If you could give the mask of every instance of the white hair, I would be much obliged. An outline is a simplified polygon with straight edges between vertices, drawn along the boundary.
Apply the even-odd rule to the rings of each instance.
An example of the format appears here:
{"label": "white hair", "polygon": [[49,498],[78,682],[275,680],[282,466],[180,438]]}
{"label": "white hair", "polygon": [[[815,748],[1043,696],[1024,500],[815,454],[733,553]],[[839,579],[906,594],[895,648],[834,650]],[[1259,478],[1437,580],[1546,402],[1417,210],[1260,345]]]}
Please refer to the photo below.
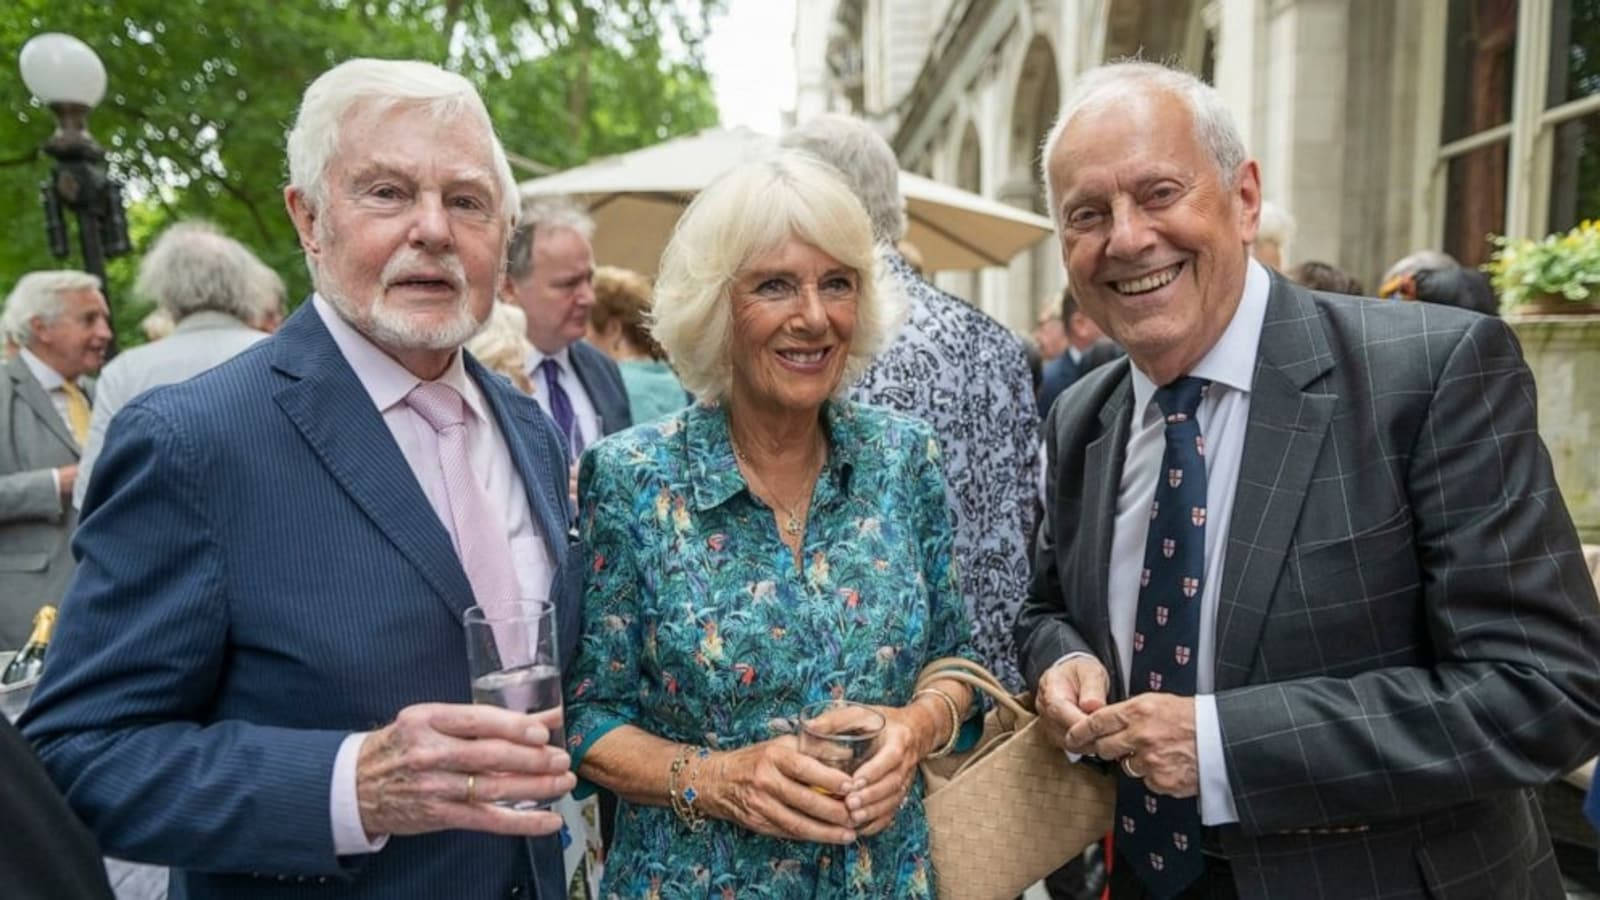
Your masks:
{"label": "white hair", "polygon": [[67,295],[83,291],[101,289],[101,281],[97,276],[76,270],[47,270],[28,273],[18,280],[7,298],[3,314],[0,318],[0,333],[20,346],[26,346],[32,339],[32,323],[36,319],[48,324],[63,313]]}
{"label": "white hair", "polygon": [[1240,167],[1249,158],[1235,122],[1222,97],[1215,89],[1189,73],[1152,62],[1127,60],[1100,66],[1085,72],[1075,83],[1064,99],[1059,113],[1042,146],[1040,164],[1051,215],[1058,225],[1060,213],[1049,174],[1049,166],[1052,150],[1074,117],[1092,105],[1125,99],[1130,92],[1169,93],[1184,102],[1191,114],[1195,137],[1213,160],[1223,185],[1230,189],[1236,186]]}
{"label": "white hair", "polygon": [[1263,201],[1261,205],[1256,240],[1276,243],[1280,247],[1285,247],[1292,241],[1297,229],[1295,219],[1282,207],[1269,201]]}
{"label": "white hair", "polygon": [[341,146],[345,128],[355,111],[382,113],[394,107],[422,108],[441,123],[466,116],[482,124],[488,133],[495,177],[499,187],[501,211],[507,222],[515,223],[518,213],[518,196],[515,179],[484,103],[474,86],[464,77],[421,61],[357,58],[342,63],[321,74],[306,89],[295,121],[286,139],[290,186],[299,189],[318,210],[327,200],[325,179],[329,164]]}
{"label": "white hair", "polygon": [[533,269],[532,254],[535,239],[540,231],[547,232],[560,229],[572,230],[591,242],[595,231],[595,223],[586,210],[570,198],[563,196],[529,198],[522,206],[520,220],[512,232],[508,248],[507,271],[511,278],[519,280],[527,276]]}
{"label": "white hair", "polygon": [[686,388],[702,401],[724,401],[733,389],[731,285],[751,260],[793,239],[804,241],[859,273],[856,320],[839,393],[847,389],[893,336],[906,307],[903,291],[892,289],[876,251],[871,223],[862,205],[834,168],[807,154],[789,150],[737,166],[700,192],[680,219],[664,254],[656,286],[652,330]]}
{"label": "white hair", "polygon": [[902,238],[906,229],[905,207],[899,184],[899,165],[892,149],[885,139],[866,122],[846,114],[831,113],[818,116],[783,136],[780,146],[809,152],[836,168],[864,206],[870,219],[876,240],[893,245]]}
{"label": "white hair", "polygon": [[465,349],[488,368],[508,377],[520,389],[527,392],[532,389],[523,368],[532,345],[526,336],[526,315],[523,309],[513,303],[495,302],[483,328],[465,344]]}
{"label": "white hair", "polygon": [[[278,278],[245,247],[208,222],[184,220],[166,229],[141,260],[134,292],[153,301],[176,322],[200,311],[215,311],[234,316],[244,322],[252,322],[278,301],[271,280]],[[277,280],[277,291],[283,283]]]}

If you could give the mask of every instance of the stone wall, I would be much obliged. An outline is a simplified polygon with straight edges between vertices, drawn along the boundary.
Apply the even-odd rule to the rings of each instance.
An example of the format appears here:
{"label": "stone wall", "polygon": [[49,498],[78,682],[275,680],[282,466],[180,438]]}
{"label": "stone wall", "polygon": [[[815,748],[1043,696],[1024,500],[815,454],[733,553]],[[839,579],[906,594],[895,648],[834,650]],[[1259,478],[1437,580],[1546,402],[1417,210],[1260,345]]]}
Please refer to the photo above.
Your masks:
{"label": "stone wall", "polygon": [[1600,315],[1580,316],[1524,316],[1508,318],[1522,345],[1537,386],[1539,431],[1551,453],[1558,485],[1582,539],[1587,543],[1600,543]]}

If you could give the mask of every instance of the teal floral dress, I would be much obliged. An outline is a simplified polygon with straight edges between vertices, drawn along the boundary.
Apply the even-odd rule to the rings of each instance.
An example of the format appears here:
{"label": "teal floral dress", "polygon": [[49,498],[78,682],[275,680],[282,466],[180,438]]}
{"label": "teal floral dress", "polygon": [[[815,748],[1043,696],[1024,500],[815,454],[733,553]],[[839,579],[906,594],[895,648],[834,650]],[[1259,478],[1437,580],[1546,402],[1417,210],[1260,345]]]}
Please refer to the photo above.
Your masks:
{"label": "teal floral dress", "polygon": [[[925,662],[944,655],[972,656],[969,626],[951,562],[952,531],[936,441],[925,424],[875,408],[834,400],[823,407],[830,454],[813,493],[800,570],[779,536],[771,509],[750,493],[735,462],[725,412],[716,405],[696,405],[605,439],[583,456],[579,479],[581,535],[589,555],[582,639],[567,682],[566,719],[574,769],[596,740],[627,723],[669,740],[721,749],[737,748],[781,734],[783,721],[809,702],[832,697],[900,707],[910,701],[916,675]],[[664,806],[620,804],[615,845],[606,858],[601,894],[625,898],[932,898],[934,889],[920,779],[894,823],[882,833],[845,847],[773,839],[715,819],[693,834]]]}

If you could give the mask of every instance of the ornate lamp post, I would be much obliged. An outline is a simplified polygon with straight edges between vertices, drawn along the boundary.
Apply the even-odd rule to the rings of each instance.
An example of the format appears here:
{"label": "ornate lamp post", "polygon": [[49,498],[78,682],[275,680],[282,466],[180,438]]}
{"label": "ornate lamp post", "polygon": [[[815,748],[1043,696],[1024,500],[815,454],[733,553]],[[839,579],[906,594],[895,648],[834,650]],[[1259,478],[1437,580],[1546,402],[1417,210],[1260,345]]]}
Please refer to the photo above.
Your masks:
{"label": "ornate lamp post", "polygon": [[18,56],[22,77],[29,90],[56,113],[57,127],[42,149],[57,162],[50,179],[41,185],[49,246],[55,257],[64,258],[70,254],[64,210],[69,208],[76,216],[85,270],[105,280],[105,259],[126,253],[130,249],[120,183],[107,177],[104,152],[87,130],[88,113],[105,96],[106,72],[95,52],[78,38],[58,33],[44,33],[29,39]]}

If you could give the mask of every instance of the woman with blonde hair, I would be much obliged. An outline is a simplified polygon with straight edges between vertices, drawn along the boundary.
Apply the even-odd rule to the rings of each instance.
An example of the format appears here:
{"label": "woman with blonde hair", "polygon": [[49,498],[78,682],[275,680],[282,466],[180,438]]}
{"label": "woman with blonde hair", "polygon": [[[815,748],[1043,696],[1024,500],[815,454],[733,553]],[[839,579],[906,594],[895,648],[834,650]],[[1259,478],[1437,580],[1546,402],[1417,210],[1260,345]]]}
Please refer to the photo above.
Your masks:
{"label": "woman with blonde hair", "polygon": [[629,399],[632,421],[636,424],[654,420],[682,408],[689,400],[684,388],[666,361],[666,353],[648,329],[653,299],[650,281],[640,273],[620,267],[602,266],[595,270],[593,281],[595,303],[590,309],[587,341],[607,353],[617,364]]}
{"label": "woman with blonde hair", "polygon": [[[616,793],[621,801],[601,892],[611,896],[932,897],[935,890],[917,763],[958,745],[973,699],[963,684],[947,678],[915,691],[923,664],[943,655],[972,656],[969,625],[951,564],[952,528],[936,440],[925,423],[846,400],[844,391],[889,339],[901,315],[896,294],[879,289],[872,230],[865,210],[832,168],[806,155],[789,152],[744,164],[702,191],[682,217],[665,255],[656,293],[654,333],[698,403],[663,419],[613,435],[591,446],[580,467],[580,534],[588,554],[581,648],[566,680],[567,744],[579,775]],[[808,704],[841,700],[867,705],[883,725],[870,753],[853,771],[804,752],[785,724]]]}
{"label": "woman with blonde hair", "polygon": [[478,332],[466,343],[465,348],[487,368],[508,378],[517,389],[527,395],[532,395],[532,385],[523,367],[530,345],[526,337],[526,316],[523,310],[514,304],[496,301],[489,317]]}

